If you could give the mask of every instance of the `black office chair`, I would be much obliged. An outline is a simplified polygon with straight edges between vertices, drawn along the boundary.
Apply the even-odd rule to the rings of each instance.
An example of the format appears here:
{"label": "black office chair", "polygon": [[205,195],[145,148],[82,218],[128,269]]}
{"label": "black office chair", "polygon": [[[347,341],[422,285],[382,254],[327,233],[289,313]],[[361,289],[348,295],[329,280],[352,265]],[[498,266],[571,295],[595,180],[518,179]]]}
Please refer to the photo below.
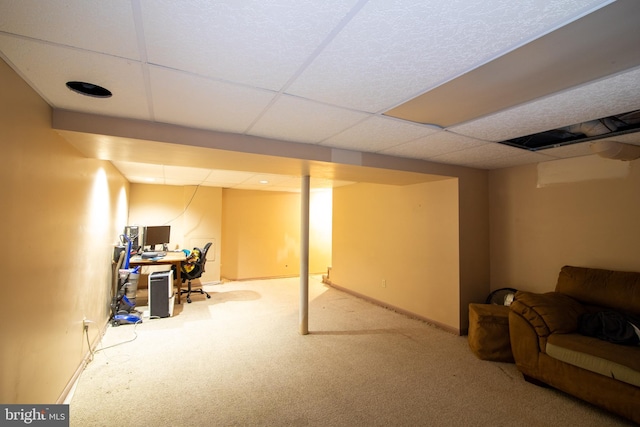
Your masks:
{"label": "black office chair", "polygon": [[198,292],[204,295],[208,298],[211,298],[209,294],[201,288],[193,290],[191,282],[194,279],[200,278],[205,271],[207,253],[212,243],[208,242],[203,249],[196,248],[200,253],[200,257],[196,262],[192,263],[193,269],[188,272],[181,270],[181,279],[183,284],[186,280],[188,283],[187,289],[181,290],[181,294],[187,294],[187,302],[190,303],[192,302],[190,297],[192,292]]}

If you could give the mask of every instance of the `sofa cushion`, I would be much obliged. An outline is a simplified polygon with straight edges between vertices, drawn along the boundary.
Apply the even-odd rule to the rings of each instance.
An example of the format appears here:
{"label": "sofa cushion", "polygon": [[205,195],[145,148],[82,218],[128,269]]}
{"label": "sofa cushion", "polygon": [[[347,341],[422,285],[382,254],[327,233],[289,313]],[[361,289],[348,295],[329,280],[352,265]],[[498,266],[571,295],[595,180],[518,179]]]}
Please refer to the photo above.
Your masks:
{"label": "sofa cushion", "polygon": [[578,320],[581,315],[587,312],[587,308],[572,298],[559,292],[551,292],[542,294],[520,291],[518,291],[510,307],[511,310],[519,314],[531,323],[539,337],[546,337],[553,333],[571,333],[576,331],[578,327]]}
{"label": "sofa cushion", "polygon": [[547,340],[546,351],[547,355],[566,363],[640,387],[640,346],[623,346],[578,334],[551,334]]}
{"label": "sofa cushion", "polygon": [[640,315],[640,272],[624,272],[582,267],[563,266],[559,274],[555,290],[571,297],[583,303],[590,305],[595,305],[630,313]]}

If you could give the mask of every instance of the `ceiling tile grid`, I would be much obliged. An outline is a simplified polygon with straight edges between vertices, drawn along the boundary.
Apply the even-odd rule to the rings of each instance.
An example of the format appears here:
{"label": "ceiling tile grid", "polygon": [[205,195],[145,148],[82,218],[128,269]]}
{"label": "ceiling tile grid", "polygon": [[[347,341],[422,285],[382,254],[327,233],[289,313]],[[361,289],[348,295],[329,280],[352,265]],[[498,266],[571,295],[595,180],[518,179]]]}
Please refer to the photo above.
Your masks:
{"label": "ceiling tile grid", "polygon": [[[271,139],[489,169],[592,154],[585,143],[532,152],[494,143],[640,108],[640,67],[544,96],[540,94],[531,101],[444,129],[381,115],[391,108],[464,75],[550,33],[563,28],[601,8],[633,5],[632,0],[537,0],[514,2],[510,0],[333,0],[303,3],[297,0],[187,0],[179,2],[171,0],[0,0],[0,57],[8,62],[53,108],[178,125],[193,128],[259,136]],[[121,165],[135,181],[143,171],[168,183],[201,181],[185,169],[168,175],[170,169],[147,168]],[[70,80],[88,81],[111,89],[113,97],[105,99],[88,98],[68,90],[64,83]],[[621,136],[623,142],[640,144],[639,134]],[[236,175],[228,185],[239,185],[250,177]],[[456,110],[456,100],[445,97],[446,108]],[[213,170],[202,182],[217,182]],[[508,69],[495,78],[510,79]],[[540,64],[531,56],[531,70]],[[132,152],[131,159],[149,158]],[[597,21],[604,28],[616,23]],[[152,158],[178,157],[163,153]],[[475,100],[457,97],[472,104]]]}
{"label": "ceiling tile grid", "polygon": [[396,146],[381,150],[381,153],[395,156],[424,159],[429,159],[446,154],[482,146],[488,144],[488,142],[468,137],[443,130]]}
{"label": "ceiling tile grid", "polygon": [[252,135],[270,138],[281,139],[289,141],[307,143],[318,143],[330,137],[343,131],[368,117],[368,115],[360,112],[327,105],[300,98],[287,95],[281,95],[277,99],[259,119],[247,132]]}
{"label": "ceiling tile grid", "polygon": [[148,56],[150,63],[187,71],[205,76],[279,91],[295,73],[349,11],[355,1],[329,0],[318,2],[302,2],[295,0],[272,0],[267,2],[260,0],[221,0],[214,2],[207,0],[180,2],[172,0],[140,0]]}
{"label": "ceiling tile grid", "polygon": [[153,95],[153,113],[156,121],[182,125],[204,129],[215,129],[220,131],[236,133],[243,133],[264,110],[276,96],[275,92],[208,79],[198,76],[154,66],[149,66],[150,85]]}
{"label": "ceiling tile grid", "polygon": [[68,46],[118,57],[140,60],[137,40],[138,36],[132,12],[131,1],[127,0],[67,0],[63,1],[19,0],[1,0],[0,5],[0,32],[12,33],[38,40],[43,40],[64,46]]}
{"label": "ceiling tile grid", "polygon": [[533,158],[539,161],[553,160],[554,158],[538,153],[524,151],[520,149],[501,144],[493,143],[486,143],[484,144],[479,144],[474,147],[437,156],[430,159],[436,162],[461,165],[483,169],[490,169],[500,162],[505,165],[531,163]]}
{"label": "ceiling tile grid", "polygon": [[431,126],[417,124],[379,116],[371,116],[365,120],[346,130],[332,137],[322,141],[322,145],[326,145],[336,148],[340,148],[370,152],[378,152],[390,147],[434,133],[439,131],[439,129]]}
{"label": "ceiling tile grid", "polygon": [[556,27],[561,22],[570,20],[587,9],[605,2],[592,0],[555,2],[551,0],[524,3],[507,0],[479,1],[457,0],[442,1],[371,0],[292,85],[286,92],[304,97],[369,112],[379,112],[450,79]]}
{"label": "ceiling tile grid", "polygon": [[[22,76],[49,104],[61,109],[75,110],[98,114],[149,120],[150,118],[142,68],[139,62],[99,54],[20,38],[11,37],[0,33],[0,51],[9,58],[11,63],[20,70]],[[110,89],[114,94],[113,98],[103,99],[87,97],[71,91],[65,86],[66,81],[89,81]],[[103,72],[108,69],[108,73]]]}

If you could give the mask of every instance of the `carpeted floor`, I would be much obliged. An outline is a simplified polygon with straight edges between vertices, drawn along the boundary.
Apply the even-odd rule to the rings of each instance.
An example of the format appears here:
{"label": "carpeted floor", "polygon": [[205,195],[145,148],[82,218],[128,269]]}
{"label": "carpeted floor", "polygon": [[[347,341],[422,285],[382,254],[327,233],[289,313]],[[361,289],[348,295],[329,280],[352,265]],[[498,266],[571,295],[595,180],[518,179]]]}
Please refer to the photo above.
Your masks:
{"label": "carpeted floor", "polygon": [[71,401],[71,426],[293,426],[619,426],[632,424],[555,390],[541,388],[525,382],[513,364],[479,361],[469,349],[466,337],[456,336],[425,323],[377,306],[322,284],[318,275],[310,280],[309,336],[298,334],[298,278],[237,282],[206,286],[213,298],[195,295],[191,304],[177,305],[172,318],[146,320],[140,324],[109,327],[93,360],[82,373]]}

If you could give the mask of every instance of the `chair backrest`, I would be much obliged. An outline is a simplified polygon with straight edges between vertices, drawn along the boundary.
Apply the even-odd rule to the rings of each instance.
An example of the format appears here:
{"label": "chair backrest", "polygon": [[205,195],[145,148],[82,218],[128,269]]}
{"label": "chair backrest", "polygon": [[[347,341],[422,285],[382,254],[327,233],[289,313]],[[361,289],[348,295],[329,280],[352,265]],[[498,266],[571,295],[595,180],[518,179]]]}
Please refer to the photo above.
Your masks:
{"label": "chair backrest", "polygon": [[207,253],[212,243],[208,242],[203,249],[198,248],[194,248],[194,250],[197,249],[200,253],[199,259],[194,263],[194,267],[190,272],[181,271],[181,277],[188,280],[200,278],[205,271],[206,262],[207,258]]}
{"label": "chair backrest", "polygon": [[207,256],[208,251],[212,244],[212,242],[208,242],[205,246],[201,251],[201,256],[199,261],[201,264],[202,272],[205,272],[205,268],[206,264]]}

